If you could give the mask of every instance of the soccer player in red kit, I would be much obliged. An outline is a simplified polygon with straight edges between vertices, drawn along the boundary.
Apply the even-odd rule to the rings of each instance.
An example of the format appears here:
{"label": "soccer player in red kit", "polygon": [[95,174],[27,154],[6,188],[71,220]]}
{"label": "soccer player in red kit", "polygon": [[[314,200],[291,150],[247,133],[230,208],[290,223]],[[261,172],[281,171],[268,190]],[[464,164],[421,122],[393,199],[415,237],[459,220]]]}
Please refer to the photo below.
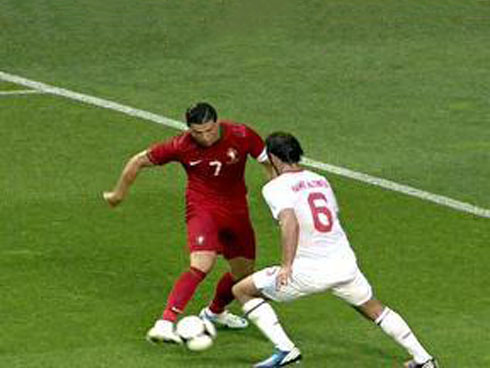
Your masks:
{"label": "soccer player in red kit", "polygon": [[125,197],[131,185],[142,168],[174,162],[179,162],[187,172],[188,182],[186,192],[186,212],[187,238],[190,255],[190,267],[177,279],[169,296],[162,316],[148,332],[147,337],[152,341],[181,343],[180,337],[175,333],[174,324],[189,302],[198,286],[212,269],[220,253],[229,262],[230,272],[224,274],[219,281],[211,304],[200,312],[200,316],[231,328],[245,328],[248,324],[247,320],[229,312],[224,308],[233,300],[232,287],[235,282],[253,272],[255,256],[255,238],[249,215],[244,177],[247,156],[249,155],[265,165],[267,172],[271,172],[267,159],[264,143],[258,134],[246,125],[224,120],[218,120],[216,110],[208,103],[199,103],[187,110],[185,117],[189,130],[165,142],[157,144],[133,156],[127,163],[113,191],[104,193],[105,200],[113,207],[118,205]]}

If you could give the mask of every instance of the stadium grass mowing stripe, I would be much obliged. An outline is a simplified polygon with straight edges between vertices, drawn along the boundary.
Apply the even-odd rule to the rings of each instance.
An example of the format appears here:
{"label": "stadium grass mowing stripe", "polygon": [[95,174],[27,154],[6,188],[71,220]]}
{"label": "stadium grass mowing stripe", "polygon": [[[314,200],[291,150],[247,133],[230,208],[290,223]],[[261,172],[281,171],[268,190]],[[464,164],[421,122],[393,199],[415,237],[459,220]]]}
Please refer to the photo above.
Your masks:
{"label": "stadium grass mowing stripe", "polygon": [[[313,160],[305,157],[302,163],[306,166],[319,169],[363,182],[431,202],[460,211],[472,214],[481,217],[490,218],[490,209],[488,209],[440,195],[428,192],[412,187],[359,172]],[[108,100],[76,92],[35,81],[19,76],[0,71],[0,79],[31,88],[40,92],[56,95],[104,108],[114,110],[125,114],[154,122],[170,127],[182,130],[186,129],[185,124],[159,115]]]}

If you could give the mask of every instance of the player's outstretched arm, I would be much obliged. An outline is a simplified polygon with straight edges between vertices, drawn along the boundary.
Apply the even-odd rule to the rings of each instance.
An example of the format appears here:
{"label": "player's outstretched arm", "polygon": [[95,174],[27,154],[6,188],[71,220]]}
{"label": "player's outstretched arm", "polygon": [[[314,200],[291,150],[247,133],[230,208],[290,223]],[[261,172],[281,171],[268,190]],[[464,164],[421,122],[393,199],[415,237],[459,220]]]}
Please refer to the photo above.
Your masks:
{"label": "player's outstretched arm", "polygon": [[278,216],[281,230],[282,254],[282,258],[281,269],[278,274],[277,281],[277,286],[279,287],[287,284],[292,272],[292,266],[298,245],[299,235],[299,225],[295,213],[293,209],[288,208],[281,211]]}
{"label": "player's outstretched arm", "polygon": [[148,157],[146,150],[133,156],[126,164],[122,172],[116,185],[112,191],[108,191],[103,193],[103,197],[106,202],[112,207],[116,206],[122,202],[126,196],[128,192],[130,187],[136,178],[140,170],[145,167],[153,166],[153,164]]}

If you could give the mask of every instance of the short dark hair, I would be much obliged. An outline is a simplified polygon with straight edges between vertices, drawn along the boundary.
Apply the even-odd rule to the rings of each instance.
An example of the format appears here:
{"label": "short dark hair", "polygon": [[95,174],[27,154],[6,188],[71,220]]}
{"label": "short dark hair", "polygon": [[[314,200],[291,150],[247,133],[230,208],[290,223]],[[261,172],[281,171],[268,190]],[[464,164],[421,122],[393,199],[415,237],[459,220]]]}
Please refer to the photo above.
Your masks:
{"label": "short dark hair", "polygon": [[266,150],[268,154],[273,154],[285,163],[291,164],[298,163],[301,159],[304,153],[302,148],[299,142],[292,134],[283,132],[275,132],[266,137]]}
{"label": "short dark hair", "polygon": [[208,103],[204,102],[199,102],[187,109],[185,116],[187,125],[189,126],[192,124],[201,124],[206,123],[210,121],[217,122],[217,113],[214,107]]}

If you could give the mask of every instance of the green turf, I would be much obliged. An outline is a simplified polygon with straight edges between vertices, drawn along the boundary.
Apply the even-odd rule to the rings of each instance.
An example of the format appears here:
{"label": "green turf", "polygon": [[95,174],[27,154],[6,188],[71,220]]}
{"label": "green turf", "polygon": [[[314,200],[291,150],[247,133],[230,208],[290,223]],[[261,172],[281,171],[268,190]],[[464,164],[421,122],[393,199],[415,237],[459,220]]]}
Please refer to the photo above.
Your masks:
{"label": "green turf", "polygon": [[479,0],[421,1],[285,1],[281,0],[236,2],[226,1],[186,1],[184,6],[170,1],[106,1],[86,0],[77,2],[4,0],[1,5],[0,20],[9,25],[2,30],[0,56],[3,69],[96,95],[108,97],[179,119],[191,100],[207,99],[213,101],[224,115],[247,121],[253,121],[265,132],[275,129],[295,130],[305,142],[312,158],[368,172],[486,207],[490,205],[486,182],[490,176],[489,153],[490,149],[488,69],[490,22],[483,16],[490,11],[488,2]]}
{"label": "green turf", "polygon": [[[482,17],[490,11],[486,1],[277,1],[168,1],[86,0],[77,2],[4,0],[0,5],[0,70],[117,101],[178,119],[186,107],[195,100],[208,99],[226,116],[251,123],[263,134],[276,129],[290,130],[299,135],[310,157],[371,173],[486,207],[490,206],[488,191],[490,141],[487,70],[489,23]],[[142,338],[160,312],[173,281],[187,264],[183,215],[185,177],[177,164],[141,174],[127,202],[113,212],[104,206],[99,194],[113,185],[126,158],[155,141],[169,137],[176,131],[113,112],[48,95],[0,96],[0,367],[246,367],[270,353],[270,346],[254,327],[243,333],[220,331],[214,348],[201,354],[191,354],[177,347],[155,348]],[[338,177],[329,176],[337,191],[345,225],[364,270],[380,298],[404,315],[417,334],[447,368],[490,366],[487,339],[490,309],[487,263],[490,234],[488,220]],[[285,325],[305,354],[304,367],[398,367],[407,355],[374,327],[331,296],[318,296],[276,307]],[[258,266],[270,265],[278,258],[278,233],[259,192],[263,179],[258,165],[250,164],[247,176],[253,218],[259,242]],[[210,299],[223,262],[199,290],[187,312],[195,313]],[[11,90],[15,86],[0,82],[0,90]]]}
{"label": "green turf", "polygon": [[0,82],[0,92],[5,91],[14,91],[23,90],[24,88],[15,84],[2,81],[1,79]]}

